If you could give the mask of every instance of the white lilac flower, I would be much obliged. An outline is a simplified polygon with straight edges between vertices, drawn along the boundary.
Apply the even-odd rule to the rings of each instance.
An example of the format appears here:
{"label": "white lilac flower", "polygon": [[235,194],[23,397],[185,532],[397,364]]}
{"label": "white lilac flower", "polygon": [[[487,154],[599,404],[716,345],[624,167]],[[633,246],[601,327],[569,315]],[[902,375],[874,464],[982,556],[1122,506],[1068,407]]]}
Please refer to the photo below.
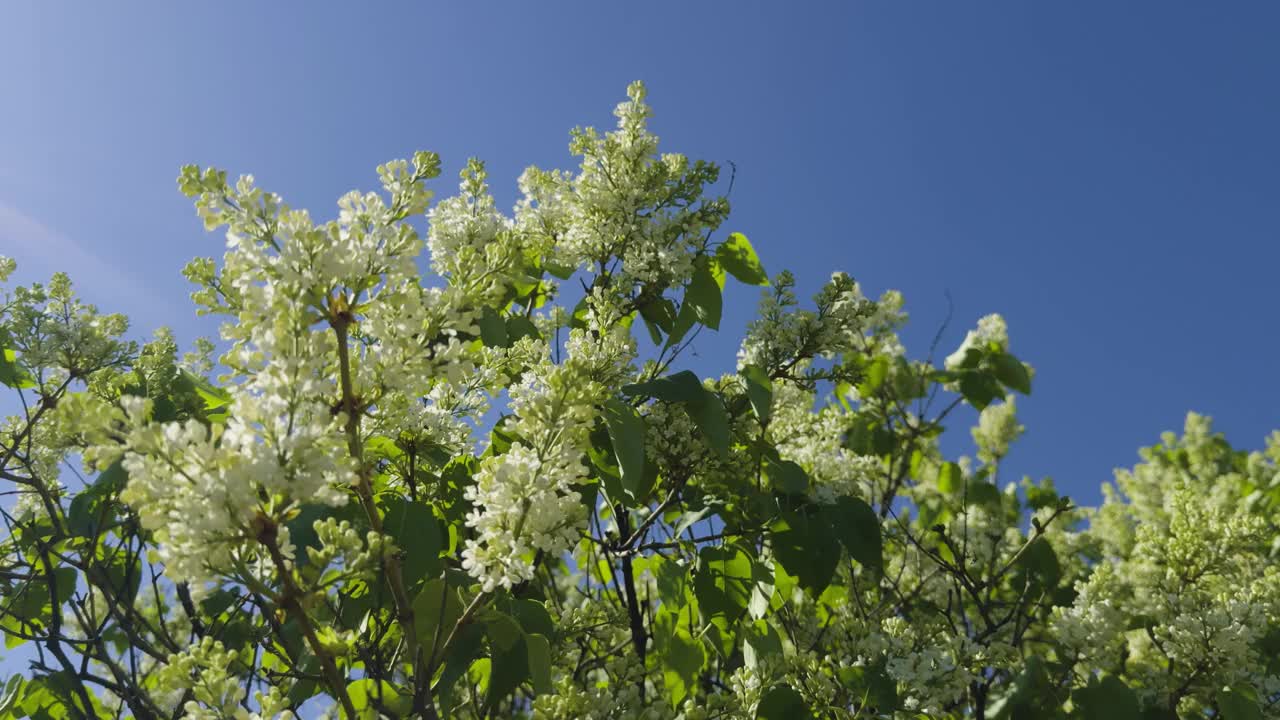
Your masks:
{"label": "white lilac flower", "polygon": [[534,556],[539,551],[553,555],[565,552],[576,540],[586,512],[573,486],[585,479],[587,470],[582,462],[596,410],[626,374],[634,354],[634,342],[602,298],[591,304],[587,329],[573,329],[566,345],[568,357],[562,365],[552,363],[544,347],[542,361],[527,370],[521,381],[510,389],[512,418],[507,427],[518,439],[505,453],[485,458],[465,496],[475,507],[466,522],[476,533],[463,550],[463,566],[489,591],[497,587],[509,587],[532,577]]}
{"label": "white lilac flower", "polygon": [[1000,314],[990,314],[980,319],[975,330],[969,331],[958,349],[944,360],[944,365],[949,369],[954,369],[962,363],[967,353],[971,349],[982,348],[992,344],[1007,350],[1009,340],[1006,323]]}
{"label": "white lilac flower", "polygon": [[978,425],[971,430],[972,437],[979,449],[978,457],[988,463],[997,462],[1007,454],[1010,446],[1023,433],[1024,427],[1017,421],[1015,398],[1011,395],[1005,398],[1004,402],[989,405],[980,412]]}

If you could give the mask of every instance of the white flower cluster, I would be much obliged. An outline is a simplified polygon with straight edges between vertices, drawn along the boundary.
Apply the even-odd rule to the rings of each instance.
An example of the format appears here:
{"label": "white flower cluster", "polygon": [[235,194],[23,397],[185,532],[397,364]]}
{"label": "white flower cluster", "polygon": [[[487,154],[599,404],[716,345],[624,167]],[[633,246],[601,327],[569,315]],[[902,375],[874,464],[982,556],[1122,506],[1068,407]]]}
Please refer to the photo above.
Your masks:
{"label": "white flower cluster", "polygon": [[1016,405],[1014,396],[1008,395],[1002,403],[995,403],[987,406],[980,412],[978,425],[971,430],[972,437],[978,448],[978,457],[984,462],[995,463],[1008,454],[1010,445],[1020,437],[1025,428],[1018,421],[1016,414]]}
{"label": "white flower cluster", "polygon": [[225,649],[222,643],[205,636],[199,643],[193,645],[182,653],[170,656],[167,663],[156,672],[157,686],[166,690],[189,690],[192,698],[183,705],[183,718],[190,720],[295,720],[296,716],[288,709],[290,702],[278,688],[272,687],[269,692],[256,694],[258,712],[251,712],[240,704],[246,695],[242,679],[232,674],[231,669],[238,661],[239,651]]}
{"label": "white flower cluster", "polygon": [[[1131,471],[1117,471],[1117,484],[1127,501],[1111,486],[1089,533],[1101,546],[1104,558],[1071,607],[1057,611],[1054,624],[1066,647],[1077,653],[1081,668],[1096,667],[1101,656],[1126,657],[1126,670],[1149,702],[1164,704],[1178,698],[1190,708],[1211,704],[1219,688],[1244,684],[1258,691],[1280,686],[1280,677],[1266,674],[1262,635],[1280,619],[1280,572],[1274,567],[1268,521],[1249,510],[1241,490],[1247,481],[1238,471],[1229,447],[1211,432],[1207,418],[1190,414],[1182,438],[1167,432],[1160,447],[1143,450],[1144,461]],[[1269,464],[1247,464],[1246,470],[1274,473]]]}
{"label": "white flower cluster", "polygon": [[644,406],[645,430],[645,452],[646,462],[653,462],[662,477],[673,478],[690,477],[714,461],[714,453],[707,445],[701,432],[682,406],[663,402],[655,402]]}
{"label": "white flower cluster", "polygon": [[395,552],[396,548],[386,536],[370,531],[362,538],[359,532],[346,520],[339,521],[332,517],[314,521],[313,527],[320,546],[305,548],[312,567],[318,572],[333,563],[340,563],[345,574],[370,579],[382,566],[383,559]]}
{"label": "white flower cluster", "polygon": [[965,338],[957,350],[945,359],[944,366],[948,369],[954,369],[960,366],[969,350],[994,345],[1007,350],[1009,340],[1006,322],[1000,314],[990,314],[979,319],[976,329],[968,332]]}
{"label": "white flower cluster", "polygon": [[[539,694],[533,701],[531,716],[532,720],[687,720],[700,716],[675,713],[667,701],[642,701],[637,683],[615,679],[583,690],[575,682],[563,682],[558,684],[554,693]],[[695,704],[690,700],[688,706]]]}
{"label": "white flower cluster", "polygon": [[498,211],[486,183],[487,174],[482,162],[472,158],[461,173],[460,193],[439,203],[428,213],[429,221],[428,243],[433,269],[454,287],[463,288],[476,296],[497,299],[520,260],[520,248],[516,235],[511,232],[512,222]]}
{"label": "white flower cluster", "polygon": [[635,82],[628,87],[629,100],[616,107],[617,130],[602,135],[592,128],[574,131],[570,150],[583,158],[577,177],[530,168],[520,179],[524,196],[516,210],[516,228],[535,245],[552,248],[552,260],[566,267],[604,270],[616,257],[621,267],[610,268],[620,286],[644,284],[658,290],[680,286],[694,274],[694,256],[705,248],[707,235],[721,224],[729,210],[725,199],[704,199],[703,187],[717,178],[717,169],[703,162],[692,163],[681,154],[657,154],[658,138],[646,128],[652,112],[646,103],[643,83]]}
{"label": "white flower cluster", "polygon": [[[96,307],[82,302],[75,294],[69,277],[63,273],[54,273],[47,285],[38,283],[14,288],[11,292],[0,292],[0,337],[4,338],[5,350],[21,349],[21,365],[40,369],[39,374],[25,379],[39,385],[41,392],[57,390],[67,379],[84,380],[98,370],[117,366],[136,353],[136,344],[121,341],[121,337],[128,328],[128,320],[121,314],[100,314]],[[0,272],[6,276],[16,267],[12,260],[0,264]]]}
{"label": "white flower cluster", "polygon": [[1073,660],[1087,667],[1107,667],[1119,656],[1125,629],[1126,619],[1116,595],[1119,589],[1114,566],[1104,562],[1086,580],[1078,581],[1075,586],[1077,597],[1072,606],[1054,608],[1053,627],[1067,655],[1064,659]]}
{"label": "white flower cluster", "polygon": [[924,634],[901,618],[889,618],[884,623],[884,636],[889,644],[886,672],[897,682],[902,693],[900,700],[905,709],[931,716],[944,714],[947,707],[966,696],[971,682],[977,678],[966,666],[967,655],[973,651],[967,638],[948,634]]}
{"label": "white flower cluster", "polygon": [[[347,495],[340,489],[354,478],[340,438],[327,423],[301,422],[301,417],[267,406],[268,397],[240,394],[234,402],[230,423],[210,429],[195,420],[160,424],[149,422],[150,401],[130,396],[121,398],[132,429],[127,433],[123,464],[131,479],[121,497],[137,510],[144,526],[157,533],[160,555],[172,580],[190,582],[196,592],[232,568],[242,544],[255,539],[257,515],[276,515],[299,503],[344,504]],[[280,536],[281,545],[287,545],[287,535]]]}
{"label": "white flower cluster", "polygon": [[509,352],[487,348],[476,356],[472,371],[459,378],[442,378],[422,396],[399,394],[384,397],[371,419],[370,430],[378,434],[398,438],[399,442],[410,445],[417,451],[435,449],[455,456],[469,451],[473,444],[473,428],[491,407],[491,393],[501,386],[505,378],[500,370],[509,359]]}
{"label": "white flower cluster", "polygon": [[463,566],[482,584],[485,592],[531,579],[533,574],[532,551],[537,550],[554,554],[568,548],[576,539],[577,525],[582,513],[579,496],[571,487],[585,477],[586,471],[579,458],[581,447],[558,444],[543,453],[518,441],[505,453],[482,464],[475,478],[475,484],[467,488],[467,498],[478,507],[468,518],[468,523],[477,533],[463,551]]}
{"label": "white flower cluster", "polygon": [[553,555],[564,552],[576,542],[585,511],[573,486],[587,476],[583,459],[598,405],[607,399],[625,374],[634,355],[634,343],[625,327],[612,323],[604,310],[593,309],[588,329],[573,329],[566,347],[568,357],[562,365],[553,364],[543,349],[543,362],[531,368],[510,391],[513,420],[505,426],[518,438],[506,452],[485,458],[465,496],[475,507],[466,522],[476,533],[463,550],[463,565],[488,591],[532,579],[534,552],[541,551]]}
{"label": "white flower cluster", "polygon": [[[232,346],[222,357],[231,401],[226,424],[209,429],[196,422],[151,424],[144,403],[122,399],[128,418],[124,462],[131,479],[123,498],[138,510],[146,527],[156,531],[169,576],[200,587],[254,556],[253,541],[303,503],[342,504],[357,474],[350,450],[348,411],[370,416],[370,426],[398,438],[403,429],[450,449],[462,449],[470,432],[465,420],[483,414],[490,373],[474,372],[477,357],[458,334],[474,332],[475,306],[485,297],[479,287],[422,288],[415,261],[424,244],[404,218],[424,211],[430,196],[421,183],[439,170],[435,156],[420,152],[412,166],[400,160],[378,168],[387,195],[352,192],[340,198],[338,220],[315,226],[306,212],[291,209],[244,177],[231,189],[222,173],[185,168],[179,184],[190,194],[199,196],[198,209],[210,227],[226,224],[228,249],[220,272],[209,259],[193,262],[186,273],[202,287],[193,297],[208,311],[233,314],[237,322],[223,324],[222,335]],[[473,167],[471,187],[483,181],[482,168]]]}
{"label": "white flower cluster", "polygon": [[812,493],[819,502],[833,502],[838,496],[869,497],[870,490],[878,475],[884,474],[883,463],[878,457],[859,455],[842,446],[849,427],[849,415],[839,408],[830,406],[814,411],[814,394],[788,383],[777,383],[774,390],[772,416],[769,431],[782,459],[796,462],[806,470],[812,482]]}
{"label": "white flower cluster", "polygon": [[738,355],[739,368],[751,363],[771,371],[802,359],[834,356],[854,352],[869,355],[901,356],[904,351],[895,331],[906,318],[901,312],[902,296],[896,291],[886,291],[878,302],[866,298],[857,282],[844,273],[836,272],[814,298],[815,310],[800,310],[793,291],[794,279],[789,272],[782,272],[763,293],[756,319],[750,324]]}

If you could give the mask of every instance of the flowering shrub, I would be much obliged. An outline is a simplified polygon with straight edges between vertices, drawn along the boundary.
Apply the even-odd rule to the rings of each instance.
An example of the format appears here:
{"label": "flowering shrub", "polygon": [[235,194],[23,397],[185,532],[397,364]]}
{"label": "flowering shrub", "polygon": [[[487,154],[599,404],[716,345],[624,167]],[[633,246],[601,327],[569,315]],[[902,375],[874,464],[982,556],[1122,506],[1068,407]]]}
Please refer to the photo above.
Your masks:
{"label": "flowering shrub", "polygon": [[[0,375],[12,413],[0,428],[0,474],[8,495],[0,560],[0,626],[9,648],[26,645],[32,663],[0,690],[0,717],[270,718],[275,717],[788,718],[1280,718],[1279,432],[1258,453],[1235,451],[1196,414],[1115,479],[1099,509],[1077,508],[1047,481],[1005,482],[999,465],[1022,431],[1013,396],[1031,392],[1032,369],[1013,355],[1004,319],[988,315],[942,363],[909,358],[896,334],[906,319],[898,292],[872,299],[841,272],[803,304],[786,272],[769,277],[745,235],[723,232],[729,202],[711,195],[718,168],[659,150],[640,83],[617,109],[616,131],[575,130],[576,173],[528,169],[518,180],[522,196],[510,217],[496,208],[482,162],[467,163],[457,196],[433,204],[425,184],[440,173],[432,153],[378,167],[382,191],[344,195],[336,220],[320,223],[244,178],[187,166],[178,180],[209,229],[225,228],[226,255],[187,266],[198,311],[225,317],[216,364],[207,340],[183,357],[167,331],[142,346],[125,339],[127,321],[78,301],[66,276],[6,291],[0,304]],[[683,353],[698,332],[718,329],[729,279],[764,289],[733,374],[705,379],[682,367]],[[974,458],[947,458],[938,441],[961,404],[978,409]],[[15,268],[0,258],[0,283]],[[426,215],[425,240],[411,222]]]}

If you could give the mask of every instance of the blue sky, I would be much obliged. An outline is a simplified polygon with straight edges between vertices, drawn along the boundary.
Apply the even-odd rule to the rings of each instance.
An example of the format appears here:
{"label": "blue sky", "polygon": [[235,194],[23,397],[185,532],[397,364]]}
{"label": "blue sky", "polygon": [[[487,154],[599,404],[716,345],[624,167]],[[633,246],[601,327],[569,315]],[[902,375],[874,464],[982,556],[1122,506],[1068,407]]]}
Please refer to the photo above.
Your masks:
{"label": "blue sky", "polygon": [[[1038,368],[1035,393],[1019,403],[1028,432],[1007,463],[1011,474],[1050,475],[1081,501],[1097,501],[1098,485],[1192,409],[1211,414],[1236,445],[1255,446],[1280,422],[1279,336],[1273,331],[1280,209],[1280,6],[1273,3],[786,3],[291,3],[11,3],[0,14],[0,252],[19,259],[24,281],[64,268],[99,305],[130,314],[140,335],[159,324],[173,325],[185,340],[214,330],[191,311],[179,269],[190,256],[221,254],[220,237],[207,235],[173,182],[181,163],[254,173],[262,185],[325,218],[342,191],[376,187],[375,164],[425,148],[441,153],[447,169],[436,191],[450,193],[455,172],[471,154],[486,160],[501,204],[514,202],[514,179],[524,165],[571,167],[566,131],[578,124],[606,125],[629,80],[645,79],[665,149],[738,166],[730,229],[749,235],[771,271],[790,267],[807,295],[835,269],[848,270],[870,291],[900,288],[913,316],[907,347],[920,355],[954,302],[954,319],[942,347],[948,353],[982,314],[1001,311],[1009,321],[1014,351]],[[756,294],[737,289],[720,335],[701,340],[695,364],[709,372],[729,367]]]}

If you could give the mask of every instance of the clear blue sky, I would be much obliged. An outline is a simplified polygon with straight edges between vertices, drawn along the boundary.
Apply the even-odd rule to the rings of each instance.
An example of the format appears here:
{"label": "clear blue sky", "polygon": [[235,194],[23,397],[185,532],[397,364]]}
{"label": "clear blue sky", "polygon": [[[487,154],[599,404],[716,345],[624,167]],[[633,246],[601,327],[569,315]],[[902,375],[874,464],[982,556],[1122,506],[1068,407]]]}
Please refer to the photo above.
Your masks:
{"label": "clear blue sky", "polygon": [[[665,149],[738,166],[730,229],[749,234],[771,270],[792,268],[807,294],[834,269],[848,270],[870,291],[901,288],[913,317],[907,346],[922,354],[954,298],[954,321],[943,347],[948,353],[980,315],[999,310],[1009,319],[1015,351],[1038,368],[1035,394],[1019,404],[1029,432],[1010,459],[1012,472],[1052,476],[1083,501],[1096,501],[1099,484],[1191,409],[1211,414],[1237,445],[1256,446],[1280,421],[1280,336],[1274,330],[1280,211],[1280,4],[1187,2],[758,4],[745,2],[569,3],[79,3],[8,3],[0,13],[0,252],[20,259],[24,280],[65,268],[98,304],[131,314],[140,333],[170,323],[185,340],[212,330],[192,314],[179,268],[192,255],[221,254],[221,238],[207,235],[173,182],[179,165],[191,162],[255,174],[262,185],[326,218],[345,189],[375,187],[374,165],[425,148],[441,153],[448,169],[437,191],[450,192],[453,174],[469,154],[487,159],[501,204],[514,202],[514,178],[525,164],[571,167],[566,130],[577,124],[606,125],[629,80],[647,80]],[[700,342],[698,363],[707,371],[729,367],[755,293],[738,289],[721,335]]]}

